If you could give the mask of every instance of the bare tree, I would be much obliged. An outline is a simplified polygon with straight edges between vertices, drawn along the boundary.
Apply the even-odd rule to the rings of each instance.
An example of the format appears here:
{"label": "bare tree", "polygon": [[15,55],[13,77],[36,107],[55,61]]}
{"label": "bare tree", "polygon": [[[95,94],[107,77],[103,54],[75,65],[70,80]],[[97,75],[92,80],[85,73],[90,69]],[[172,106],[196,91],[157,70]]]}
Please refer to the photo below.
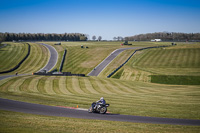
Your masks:
{"label": "bare tree", "polygon": [[117,38],[118,41],[123,41],[124,40],[123,37],[119,36]]}
{"label": "bare tree", "polygon": [[101,41],[102,39],[102,37],[100,35],[98,38],[98,41]]}
{"label": "bare tree", "polygon": [[117,37],[113,37],[114,42],[116,39],[117,41]]}
{"label": "bare tree", "polygon": [[96,35],[92,36],[92,38],[95,42],[96,39],[96,36],[94,36]]}

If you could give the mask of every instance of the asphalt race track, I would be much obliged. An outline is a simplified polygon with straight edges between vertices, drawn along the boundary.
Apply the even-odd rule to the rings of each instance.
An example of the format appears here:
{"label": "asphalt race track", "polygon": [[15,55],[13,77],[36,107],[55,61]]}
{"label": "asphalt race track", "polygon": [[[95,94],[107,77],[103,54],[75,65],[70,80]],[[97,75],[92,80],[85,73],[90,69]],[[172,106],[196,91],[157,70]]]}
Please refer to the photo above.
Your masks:
{"label": "asphalt race track", "polygon": [[[37,72],[44,70],[48,71],[47,72],[51,70],[56,64],[58,59],[58,54],[55,48],[49,45],[45,44],[41,43],[43,44],[38,43],[38,44],[43,45],[48,48],[48,49],[50,53],[50,58],[46,65],[44,66],[46,67],[44,67]],[[0,80],[4,80],[3,79],[16,76],[16,75],[2,75],[4,76],[0,76]],[[17,76],[29,75],[27,74],[20,74],[18,75]]]}
{"label": "asphalt race track", "polygon": [[46,72],[50,71],[56,64],[58,59],[58,54],[55,48],[47,44],[41,43],[38,44],[45,46],[46,47],[47,47],[50,53],[50,58],[47,64],[45,64],[47,65],[38,71],[46,70]]}
{"label": "asphalt race track", "polygon": [[17,75],[8,75],[0,76],[0,80],[1,80],[12,77],[16,76],[20,76],[29,75],[31,74],[21,74]]}
{"label": "asphalt race track", "polygon": [[[150,117],[138,116],[123,115],[115,114],[104,114],[104,115],[93,113],[88,113],[87,111],[75,109],[71,109],[60,107],[42,105],[38,104],[28,103],[17,101],[16,101],[5,99],[0,98],[0,110],[4,110],[18,112],[34,114],[50,116],[67,117],[77,118],[86,119],[108,120],[113,121],[122,121],[126,122],[143,123],[163,124],[182,125],[191,125],[200,126],[200,120],[191,120],[183,119],[163,118]],[[109,55],[104,61],[97,66],[95,70],[91,71],[88,75],[93,76],[97,76],[114,58],[123,51],[129,49],[136,49],[140,47],[133,47],[131,48],[125,48],[116,50]],[[57,62],[58,54],[54,48],[53,47],[46,44],[42,44],[40,45],[45,45],[49,50],[51,56],[47,65],[39,71],[44,70],[48,71],[52,69],[56,63]],[[5,76],[0,76],[0,80],[11,77],[15,76],[17,75],[3,75]]]}
{"label": "asphalt race track", "polygon": [[109,114],[105,114],[89,113],[86,111],[74,109],[63,108],[61,107],[49,106],[37,104],[28,103],[16,101],[5,99],[0,98],[0,109],[3,110],[18,112],[27,113],[33,114],[50,116],[67,117],[77,118],[86,119],[106,120],[113,121],[122,121],[126,122],[143,123],[163,124],[182,125],[191,125],[200,126],[200,120],[193,120],[181,119],[161,118],[152,117],[134,116],[129,115]]}
{"label": "asphalt race track", "polygon": [[102,71],[111,63],[114,59],[115,58],[122,52],[125,50],[134,49],[143,48],[141,47],[131,47],[127,48],[124,48],[118,49],[114,51],[106,58],[96,67],[94,67],[96,68],[92,70],[88,75],[89,76],[98,76],[101,72]]}

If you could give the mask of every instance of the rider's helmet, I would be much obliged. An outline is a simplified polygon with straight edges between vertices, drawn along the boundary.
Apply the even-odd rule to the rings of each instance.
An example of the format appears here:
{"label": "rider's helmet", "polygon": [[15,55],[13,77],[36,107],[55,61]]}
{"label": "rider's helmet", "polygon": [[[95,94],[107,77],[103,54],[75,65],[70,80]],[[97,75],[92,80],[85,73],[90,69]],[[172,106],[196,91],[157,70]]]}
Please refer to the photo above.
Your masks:
{"label": "rider's helmet", "polygon": [[102,97],[99,99],[102,101],[105,99]]}

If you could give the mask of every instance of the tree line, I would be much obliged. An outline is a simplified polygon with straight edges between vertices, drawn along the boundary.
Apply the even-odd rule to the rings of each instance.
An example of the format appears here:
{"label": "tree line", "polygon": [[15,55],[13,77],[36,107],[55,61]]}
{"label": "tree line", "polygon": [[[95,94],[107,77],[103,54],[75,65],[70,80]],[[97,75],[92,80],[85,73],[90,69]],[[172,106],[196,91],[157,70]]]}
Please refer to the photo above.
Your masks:
{"label": "tree line", "polygon": [[[95,41],[96,40],[96,41],[101,41],[102,40],[102,36],[99,36],[98,38],[95,35],[94,36],[92,36],[92,40]],[[97,40],[96,39],[97,39]]]}
{"label": "tree line", "polygon": [[158,32],[154,33],[150,33],[144,34],[134,35],[136,36],[125,37],[125,40],[130,41],[150,41],[152,39],[162,39],[162,41],[200,41],[200,33],[185,33],[169,32]]}
{"label": "tree line", "polygon": [[62,34],[50,33],[44,34],[46,33],[9,33],[5,32],[7,33],[0,33],[0,42],[7,41],[43,41],[41,40],[48,41],[87,41],[87,38],[85,34],[77,33],[66,33]]}

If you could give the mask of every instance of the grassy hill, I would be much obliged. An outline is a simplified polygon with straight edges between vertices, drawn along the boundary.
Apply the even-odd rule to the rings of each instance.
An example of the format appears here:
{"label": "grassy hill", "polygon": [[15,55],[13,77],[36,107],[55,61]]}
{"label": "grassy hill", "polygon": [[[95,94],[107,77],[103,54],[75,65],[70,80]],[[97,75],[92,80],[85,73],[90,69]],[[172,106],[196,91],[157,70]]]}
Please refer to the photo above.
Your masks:
{"label": "grassy hill", "polygon": [[[107,74],[111,72],[126,59],[131,55],[134,50],[127,50],[122,53],[97,77],[73,77],[39,76],[29,75],[5,79],[0,81],[0,97],[5,98],[33,103],[56,106],[65,106],[76,107],[78,104],[80,108],[89,108],[90,104],[103,96],[106,100],[111,105],[108,109],[109,112],[120,114],[161,117],[195,119],[200,119],[199,109],[200,111],[200,89],[199,85],[171,85],[150,83],[151,79],[150,75],[154,74],[159,75],[170,74],[197,76],[199,71],[198,64],[198,49],[199,45],[180,44],[177,46],[164,49],[159,49],[145,50],[137,53],[117,74],[118,79],[112,78],[106,78]],[[16,131],[27,132],[31,131],[46,132],[87,132],[97,127],[98,132],[102,131],[102,126],[106,127],[105,132],[158,132],[162,131],[167,132],[198,132],[200,127],[186,126],[180,126],[162,125],[121,122],[116,122],[93,120],[87,120],[70,118],[50,117],[5,111],[1,111],[0,120],[4,122],[0,124],[0,131]],[[74,73],[82,73],[86,74],[105,58],[114,50],[122,47],[119,42],[62,42],[62,45],[52,45],[56,42],[45,42],[55,47],[59,54],[59,60],[55,68],[58,68],[65,48],[68,50],[63,71],[70,71]],[[18,71],[22,73],[27,73],[38,70],[44,66],[49,56],[46,48],[40,45],[30,42],[32,50],[30,56]],[[174,63],[163,65],[167,62],[171,61],[171,57],[181,55],[184,50],[189,51],[186,59],[185,63],[178,61],[174,68]],[[170,43],[136,42],[132,45],[137,46],[165,45]],[[145,65],[147,56],[151,59],[157,58],[154,65],[152,62],[151,66]],[[88,46],[88,49],[82,49],[80,45]],[[190,63],[195,62],[194,65],[187,64],[187,60],[191,60]],[[148,54],[152,52],[157,52],[157,54]],[[177,58],[177,60],[185,60],[182,58]],[[194,50],[191,54],[189,49]],[[158,59],[157,56],[161,57],[163,59]],[[189,58],[192,54],[192,59]]]}
{"label": "grassy hill", "polygon": [[14,68],[16,64],[18,64],[26,55],[28,51],[28,46],[24,43],[9,43],[11,42],[7,43],[7,46],[0,49],[0,72],[8,70]]}
{"label": "grassy hill", "polygon": [[[59,67],[62,57],[65,48],[66,50],[67,48],[67,53],[64,64],[63,68],[63,72],[68,72],[86,74],[86,75],[96,66],[113,51],[116,49],[121,48],[120,43],[123,43],[121,42],[62,42],[62,45],[55,45],[54,46],[55,42],[44,42],[55,47],[59,54],[59,59],[58,63],[55,67],[54,69],[59,69]],[[82,46],[83,44],[84,48],[81,48],[81,44]],[[85,48],[87,45],[88,47],[89,48]]]}
{"label": "grassy hill", "polygon": [[[49,57],[49,53],[47,49],[43,46],[35,43],[29,43],[31,47],[30,55],[28,57],[21,65],[18,69],[12,72],[6,74],[14,74],[17,72],[20,74],[24,74],[28,73],[30,74],[39,70],[45,66],[47,62]],[[24,43],[16,43],[8,42],[8,46],[5,47],[0,49],[0,69],[1,71],[10,69],[12,68],[23,59],[26,54],[27,54],[28,48]],[[7,75],[5,74],[1,74],[0,76],[3,75]]]}
{"label": "grassy hill", "polygon": [[[111,106],[109,109],[110,112],[124,114],[144,116],[166,117],[173,118],[185,118],[200,119],[199,111],[200,109],[199,102],[198,102],[200,95],[199,86],[181,86],[161,85],[149,83],[137,82],[132,82],[115,79],[100,78],[94,77],[59,77],[37,76],[25,76],[21,77],[17,77],[1,81],[0,88],[0,97],[19,100],[22,101],[38,103],[57,106],[69,106],[76,107],[76,104],[83,108],[88,108],[92,102],[97,100],[103,96]],[[191,111],[194,113],[189,113]]]}
{"label": "grassy hill", "polygon": [[[65,49],[67,49],[67,54],[65,59],[65,63],[63,68],[63,72],[81,73],[86,74],[87,74],[96,66],[102,61],[113,51],[120,48],[131,47],[129,46],[123,46],[119,45],[123,42],[98,42],[94,41],[96,42],[61,42],[61,45],[55,45],[54,46],[55,42],[43,42],[50,45],[51,45],[55,47],[59,54],[59,59],[58,63],[55,67],[54,69],[59,69],[59,65],[61,61],[64,50]],[[140,47],[155,46],[164,45],[168,45],[171,43],[162,43],[162,44],[155,42],[130,42],[136,47]],[[108,71],[104,72],[99,76],[106,77],[108,76],[106,75],[115,69],[124,59],[126,59],[128,55],[132,53],[133,49],[132,51],[129,51],[129,53],[125,55],[123,55],[123,60],[120,55],[118,58],[120,58],[120,62],[116,62],[118,63],[114,66],[114,68],[111,66]],[[86,46],[90,47],[87,49],[84,47]],[[81,45],[85,46],[83,47],[85,48],[81,48]],[[126,53],[127,51],[123,52]]]}
{"label": "grassy hill", "polygon": [[[159,76],[157,75],[168,75],[168,79],[169,77],[172,80],[179,81],[174,84],[185,84],[179,82],[180,80],[184,79],[189,76],[193,79],[199,79],[200,73],[200,59],[199,61],[200,53],[200,45],[198,44],[191,44],[187,45],[183,44],[179,44],[178,46],[165,48],[159,48],[147,50],[145,50],[138,52],[137,53],[122,70],[117,73],[114,77],[127,80],[139,81],[150,82],[151,80],[151,75],[156,75],[157,79],[159,80]],[[180,76],[184,78],[177,78],[173,75],[182,75]],[[161,82],[153,80],[154,82],[158,82],[161,83]],[[198,80],[195,82],[197,83],[200,81]],[[171,82],[166,82],[166,83],[170,83]],[[165,83],[164,81],[163,79],[163,83]]]}

